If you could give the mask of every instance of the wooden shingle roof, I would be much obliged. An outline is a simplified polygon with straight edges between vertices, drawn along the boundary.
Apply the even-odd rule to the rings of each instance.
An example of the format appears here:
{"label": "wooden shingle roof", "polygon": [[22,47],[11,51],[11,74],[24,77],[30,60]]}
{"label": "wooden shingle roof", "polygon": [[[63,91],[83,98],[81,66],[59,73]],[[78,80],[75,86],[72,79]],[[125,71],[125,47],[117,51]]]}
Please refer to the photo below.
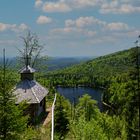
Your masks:
{"label": "wooden shingle roof", "polygon": [[36,103],[40,103],[43,99],[48,93],[49,92],[48,89],[45,88],[39,84],[39,83],[34,80],[24,80],[19,83],[17,85],[14,89],[13,93],[16,97],[17,101],[16,99],[16,104],[18,104],[23,101],[26,100],[27,102],[27,103],[31,104]]}

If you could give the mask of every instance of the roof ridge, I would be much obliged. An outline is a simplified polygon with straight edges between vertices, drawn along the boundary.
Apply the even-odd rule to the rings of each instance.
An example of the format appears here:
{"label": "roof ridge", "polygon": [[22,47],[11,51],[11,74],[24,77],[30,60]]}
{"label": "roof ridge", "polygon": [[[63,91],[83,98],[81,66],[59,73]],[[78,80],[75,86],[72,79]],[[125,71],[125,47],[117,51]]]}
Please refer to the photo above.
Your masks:
{"label": "roof ridge", "polygon": [[36,70],[28,65],[29,66],[25,66],[18,71],[21,73],[26,73],[27,72],[34,73]]}
{"label": "roof ridge", "polygon": [[36,99],[39,104],[40,102],[38,98],[36,95],[36,94],[29,81],[27,80],[28,83],[32,92]]}
{"label": "roof ridge", "polygon": [[35,80],[32,81],[35,81],[38,86],[42,86],[40,87],[43,88],[47,90],[45,86],[41,85],[40,83]]}

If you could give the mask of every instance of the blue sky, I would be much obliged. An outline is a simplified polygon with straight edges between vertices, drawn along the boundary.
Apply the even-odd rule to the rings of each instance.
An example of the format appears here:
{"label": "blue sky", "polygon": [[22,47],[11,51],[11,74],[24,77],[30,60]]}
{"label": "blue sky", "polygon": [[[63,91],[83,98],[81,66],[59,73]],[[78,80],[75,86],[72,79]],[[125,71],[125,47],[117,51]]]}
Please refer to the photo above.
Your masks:
{"label": "blue sky", "polygon": [[44,44],[44,50],[42,55],[55,56],[69,57],[74,56],[99,56],[126,49],[130,48],[134,46],[134,42],[140,34],[140,0],[0,0],[0,57],[2,54],[2,49],[6,48],[7,57],[16,56],[18,55],[17,47],[19,49],[23,48],[23,42],[19,36],[25,36],[28,30],[32,32],[37,34],[39,38],[40,44]]}

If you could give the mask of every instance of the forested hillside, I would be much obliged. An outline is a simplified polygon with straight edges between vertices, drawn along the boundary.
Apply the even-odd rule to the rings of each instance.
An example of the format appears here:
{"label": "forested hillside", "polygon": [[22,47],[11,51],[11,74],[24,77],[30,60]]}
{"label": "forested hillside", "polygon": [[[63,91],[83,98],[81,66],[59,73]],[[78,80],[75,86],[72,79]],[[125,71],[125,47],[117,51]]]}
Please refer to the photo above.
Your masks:
{"label": "forested hillside", "polygon": [[[63,86],[81,86],[79,85],[89,86],[97,88],[102,88],[104,92],[103,98],[103,102],[106,107],[105,113],[97,113],[98,111],[94,108],[89,110],[86,107],[85,110],[81,110],[78,114],[78,118],[70,121],[70,137],[72,132],[75,137],[82,138],[78,132],[78,129],[81,129],[81,135],[83,134],[85,138],[90,139],[90,137],[95,138],[97,133],[103,133],[99,139],[108,139],[139,139],[139,82],[140,78],[139,74],[139,70],[140,60],[139,62],[140,52],[140,48],[136,47],[131,49],[100,57],[82,64],[77,65],[57,71],[49,73],[50,74],[46,75],[48,83],[52,86],[62,85]],[[75,108],[77,110],[74,112],[78,112],[80,106],[84,108],[84,103],[89,104],[90,107],[90,103],[86,103],[88,97],[84,97]],[[92,132],[85,132],[88,128],[92,128],[92,126],[97,126],[99,127],[94,128],[97,132],[92,136],[91,136]],[[88,120],[87,116],[82,116],[87,113],[92,117]],[[86,118],[83,122],[82,117]],[[60,114],[64,114],[61,111],[61,113],[57,110]],[[83,126],[83,123],[88,124]],[[89,102],[93,102],[90,99]],[[65,107],[64,110],[68,110]],[[60,117],[58,114],[56,117]]]}
{"label": "forested hillside", "polygon": [[107,87],[107,86],[110,81],[112,77],[120,74],[125,73],[129,71],[133,65],[131,61],[131,54],[133,49],[129,49],[131,50],[127,50],[104,56],[88,61],[85,63],[80,64],[65,68],[65,69],[53,72],[46,76],[49,76],[51,81],[53,85],[76,86],[79,85],[88,85],[97,87],[97,86]]}
{"label": "forested hillside", "polygon": [[[100,88],[104,91],[103,98],[103,102],[105,106],[104,112],[100,112],[99,108],[97,106],[97,102],[90,97],[90,96],[86,94],[80,98],[77,104],[72,104],[66,100],[61,96],[57,95],[57,98],[55,108],[55,120],[54,124],[55,136],[54,135],[55,140],[82,140],[123,140],[139,140],[139,99],[140,87],[139,83],[140,79],[140,72],[139,68],[140,64],[139,57],[140,59],[140,48],[136,47],[131,49],[100,57],[90,61],[57,71],[51,72],[46,75],[46,73],[42,74],[37,74],[36,77],[37,80],[49,89],[49,95],[46,100],[48,105],[49,98],[52,100],[56,91],[54,87],[58,85],[67,86],[81,86],[79,85],[90,86],[96,88]],[[22,139],[29,140],[29,139],[42,140],[45,138],[50,139],[49,135],[48,130],[44,128],[47,133],[42,133],[41,129],[31,129],[31,132],[27,129],[19,133],[18,130],[15,134],[21,134]],[[9,81],[12,85],[16,84],[19,79],[17,73],[14,71],[8,70],[5,72],[13,77],[6,79],[12,79],[13,82]],[[3,77],[3,72],[0,68],[0,81]],[[3,90],[1,88],[0,96],[2,97]],[[3,118],[3,115],[1,115],[0,119],[1,123]],[[15,128],[10,132],[15,132]],[[0,134],[1,138],[4,135]],[[13,126],[8,124],[7,126]],[[1,114],[4,113],[0,111]],[[12,117],[12,121],[14,120]],[[3,88],[3,86],[0,87]],[[50,133],[50,127],[49,130]]]}

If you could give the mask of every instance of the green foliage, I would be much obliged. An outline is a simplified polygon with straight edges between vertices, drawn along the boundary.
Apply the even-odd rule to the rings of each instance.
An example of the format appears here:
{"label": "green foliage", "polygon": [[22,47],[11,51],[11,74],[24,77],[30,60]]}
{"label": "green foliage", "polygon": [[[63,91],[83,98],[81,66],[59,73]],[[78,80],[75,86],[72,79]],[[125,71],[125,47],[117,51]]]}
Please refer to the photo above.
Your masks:
{"label": "green foliage", "polygon": [[38,135],[37,137],[37,131],[31,127],[29,127],[25,129],[20,136],[20,139],[23,140],[39,140],[37,139]]}
{"label": "green foliage", "polygon": [[[76,117],[78,113],[78,115],[79,116],[72,120],[70,120],[69,127],[69,132],[66,138],[67,139],[68,137],[72,139],[73,140],[95,140],[93,139],[100,140],[107,140],[111,139],[112,140],[125,140],[127,139],[126,124],[125,120],[121,120],[119,117],[115,116],[110,116],[104,113],[101,113],[95,104],[97,103],[93,100],[91,98],[89,95],[84,95],[84,96],[80,98],[78,104],[77,104],[75,109],[76,111]],[[88,107],[91,107],[90,114],[89,112]],[[89,115],[90,115],[90,120],[89,118],[88,114]]]}
{"label": "green foliage", "polygon": [[79,102],[77,106],[76,107],[77,117],[76,115],[77,118],[82,115],[85,117],[85,120],[90,121],[90,120],[92,117],[96,117],[96,116],[99,111],[97,107],[97,102],[96,101],[91,99],[91,98],[92,97],[87,94],[83,95],[80,99],[79,97]]}
{"label": "green foliage", "polygon": [[6,69],[6,64],[4,63],[3,69],[0,70],[0,106],[0,139],[3,140],[20,140],[21,138],[21,134],[26,130],[27,126],[28,117],[27,116],[23,116],[24,106],[22,105],[16,106],[15,103],[15,98],[12,93],[13,84],[16,82],[13,79],[12,81],[13,75],[12,76],[10,71],[9,73]]}
{"label": "green foliage", "polygon": [[35,134],[36,138],[35,140],[51,140],[51,123],[47,125],[49,126],[46,128],[45,126],[41,126],[40,128],[36,130],[36,136]]}
{"label": "green foliage", "polygon": [[[57,85],[70,86],[76,86],[81,85],[94,87],[99,88],[103,88],[104,92],[103,101],[107,106],[105,112],[100,112],[96,104],[96,101],[91,99],[91,96],[85,95],[81,98],[79,100],[78,104],[71,104],[62,97],[58,95],[55,110],[55,139],[90,140],[95,140],[93,139],[102,140],[114,140],[139,139],[139,82],[140,78],[139,73],[139,48],[137,47],[129,50],[124,51],[101,57],[88,62],[70,67],[63,70],[52,72],[47,75],[47,80],[42,74],[38,79],[43,85],[50,88],[50,96],[48,96],[48,99],[53,100],[54,94],[56,91],[54,87]],[[35,140],[43,139],[44,134],[39,130],[37,136],[35,135],[35,131],[29,128],[29,132],[25,130],[22,138],[29,139],[37,139]],[[19,134],[21,129],[17,130],[9,134]],[[12,85],[7,84],[7,88],[9,92]],[[3,91],[3,86],[1,86],[1,91]],[[16,117],[18,118],[18,112]],[[25,122],[22,119],[21,122]]]}
{"label": "green foliage", "polygon": [[111,83],[112,77],[113,77],[119,74],[125,73],[130,69],[132,68],[133,64],[131,61],[130,53],[131,54],[133,50],[134,49],[129,49],[131,50],[127,50],[104,56],[88,61],[85,63],[80,64],[72,66],[72,67],[65,68],[65,69],[52,72],[46,75],[48,80],[50,80],[51,84],[55,86],[55,85],[72,86],[83,85],[87,86],[107,88],[110,83]]}
{"label": "green foliage", "polygon": [[[106,107],[106,111],[108,114],[103,120],[104,114],[99,115],[94,103],[90,103],[90,99],[88,96],[81,100],[79,104],[74,108],[72,104],[72,119],[77,121],[81,124],[72,123],[76,127],[84,128],[81,123],[85,124],[81,120],[87,123],[91,121],[96,122],[99,126],[98,117],[105,122],[105,126],[103,130],[99,130],[105,134],[104,140],[107,136],[107,139],[138,139],[139,135],[139,109],[140,77],[140,67],[139,69],[140,61],[140,47],[136,47],[128,50],[119,52],[109,55],[100,57],[82,64],[77,65],[57,71],[49,73],[47,76],[49,81],[50,81],[51,85],[76,86],[81,85],[94,87],[98,88],[102,88],[104,91],[103,100]],[[81,116],[85,119],[78,120]],[[98,119],[93,121],[94,116]],[[111,128],[106,132],[104,131],[108,128]],[[81,130],[83,135],[84,130]],[[70,123],[71,125],[71,120]],[[87,138],[82,138],[85,139]]]}
{"label": "green foliage", "polygon": [[138,120],[139,112],[139,83],[140,79],[139,70],[139,64],[137,58],[138,60],[139,54],[140,56],[138,49],[140,48],[133,48],[131,51],[130,55],[131,61],[130,61],[133,65],[133,66],[129,68],[129,70],[125,73],[123,73],[114,77],[112,77],[112,81],[109,86],[105,94],[104,95],[104,101],[112,106],[113,110],[113,111],[115,114],[115,115],[119,116],[123,119],[125,119],[127,123],[127,127],[128,135],[130,139],[138,139],[139,135],[139,118]]}
{"label": "green foliage", "polygon": [[107,138],[104,134],[101,128],[97,123],[96,125],[96,121],[93,120],[89,122],[85,121],[86,120],[82,117],[81,117],[76,121],[71,121],[70,124],[70,134],[69,134],[72,139],[77,140],[94,140],[92,139],[101,140],[107,140]]}
{"label": "green foliage", "polygon": [[54,127],[55,133],[59,139],[64,139],[64,137],[68,131],[68,123],[69,125],[68,115],[69,105],[67,101],[63,99],[65,98],[59,95],[57,96],[57,100],[55,108],[55,119],[54,123],[55,125]]}
{"label": "green foliage", "polygon": [[23,117],[22,110],[18,108],[19,107],[15,105],[15,102],[10,101],[6,100],[4,104],[2,102],[0,105],[0,129],[1,127],[0,134],[0,139],[5,140],[18,140],[20,139],[20,135],[24,132],[27,126],[27,119],[28,119],[27,117]]}

